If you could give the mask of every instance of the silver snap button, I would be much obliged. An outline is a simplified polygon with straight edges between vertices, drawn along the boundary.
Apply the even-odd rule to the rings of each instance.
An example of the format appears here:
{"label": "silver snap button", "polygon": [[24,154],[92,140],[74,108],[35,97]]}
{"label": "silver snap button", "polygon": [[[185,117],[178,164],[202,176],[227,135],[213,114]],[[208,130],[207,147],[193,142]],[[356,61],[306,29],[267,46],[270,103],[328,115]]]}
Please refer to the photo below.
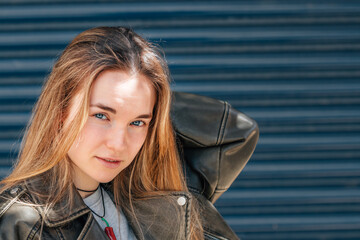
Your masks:
{"label": "silver snap button", "polygon": [[17,187],[16,187],[12,189],[11,188],[10,193],[11,195],[15,195],[19,192],[19,188]]}
{"label": "silver snap button", "polygon": [[181,206],[185,205],[186,204],[186,200],[185,197],[180,197],[177,199],[177,203]]}

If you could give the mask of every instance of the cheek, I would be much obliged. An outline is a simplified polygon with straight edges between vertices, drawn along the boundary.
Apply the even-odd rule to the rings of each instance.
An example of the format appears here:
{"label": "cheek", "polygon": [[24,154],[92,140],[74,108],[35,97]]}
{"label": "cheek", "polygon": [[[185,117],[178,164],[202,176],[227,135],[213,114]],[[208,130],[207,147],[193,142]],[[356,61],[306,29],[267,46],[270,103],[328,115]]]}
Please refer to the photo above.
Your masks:
{"label": "cheek", "polygon": [[132,134],[130,140],[129,145],[131,146],[132,152],[132,154],[135,158],[135,156],[139,151],[143,145],[145,141],[147,134],[147,129],[146,131],[142,131],[138,133]]}
{"label": "cheek", "polygon": [[87,151],[93,147],[91,146],[94,146],[98,144],[102,141],[101,136],[103,136],[104,130],[91,123],[86,123],[79,135],[74,142],[71,148],[73,150],[82,151],[86,150]]}
{"label": "cheek", "polygon": [[100,133],[104,133],[105,129],[104,128],[90,122],[89,122],[87,123],[86,123],[80,134],[80,138],[84,140],[83,141],[86,139],[87,141],[91,140],[95,140],[100,138],[103,134]]}

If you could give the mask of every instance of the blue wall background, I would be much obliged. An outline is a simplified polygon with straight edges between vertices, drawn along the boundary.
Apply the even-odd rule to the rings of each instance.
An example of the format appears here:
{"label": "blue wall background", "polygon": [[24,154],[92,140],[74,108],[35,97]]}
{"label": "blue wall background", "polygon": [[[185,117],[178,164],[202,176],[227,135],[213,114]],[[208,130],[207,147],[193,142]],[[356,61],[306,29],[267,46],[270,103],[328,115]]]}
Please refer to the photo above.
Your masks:
{"label": "blue wall background", "polygon": [[174,81],[172,86],[174,90],[196,93],[226,100],[258,121],[261,133],[258,147],[249,163],[228,192],[219,199],[216,205],[227,221],[242,239],[360,239],[360,6],[360,2],[351,0],[305,1],[260,1],[166,1],[16,0],[1,0],[0,5],[0,177],[7,175],[12,162],[16,157],[20,139],[34,103],[39,95],[41,86],[56,57],[75,35],[90,27],[106,25],[120,25],[129,26],[164,48]]}

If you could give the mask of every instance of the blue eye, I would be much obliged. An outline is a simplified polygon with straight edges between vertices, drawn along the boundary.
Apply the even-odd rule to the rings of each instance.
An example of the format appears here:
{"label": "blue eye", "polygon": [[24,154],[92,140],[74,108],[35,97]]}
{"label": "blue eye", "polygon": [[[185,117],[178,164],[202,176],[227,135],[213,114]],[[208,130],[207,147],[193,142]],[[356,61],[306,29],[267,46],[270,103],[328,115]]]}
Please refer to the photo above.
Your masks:
{"label": "blue eye", "polygon": [[98,113],[93,115],[95,116],[95,117],[99,119],[106,120],[108,119],[104,114]]}
{"label": "blue eye", "polygon": [[131,123],[131,125],[138,126],[139,127],[144,125],[145,123],[142,121],[135,121]]}

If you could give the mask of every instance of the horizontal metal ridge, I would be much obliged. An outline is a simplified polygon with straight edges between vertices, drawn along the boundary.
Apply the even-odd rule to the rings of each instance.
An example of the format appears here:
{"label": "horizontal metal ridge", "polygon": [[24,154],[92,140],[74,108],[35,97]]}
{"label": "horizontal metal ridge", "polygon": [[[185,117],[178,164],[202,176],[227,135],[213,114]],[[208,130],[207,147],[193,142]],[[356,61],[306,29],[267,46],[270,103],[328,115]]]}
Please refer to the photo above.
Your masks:
{"label": "horizontal metal ridge", "polygon": [[[138,29],[137,32],[152,40],[166,39],[168,42],[181,40],[186,41],[206,41],[204,42],[224,40],[239,42],[250,41],[254,42],[273,41],[299,41],[308,40],[315,41],[332,39],[335,40],[352,40],[356,42],[360,37],[359,27],[343,26],[329,26],[325,28],[324,26],[312,27],[305,26],[296,28],[290,27],[284,27],[280,28],[272,27],[262,27],[258,28],[250,27],[242,28],[238,27],[202,28],[174,28],[160,29],[156,28],[152,29]],[[45,32],[34,30],[30,32],[0,32],[0,46],[14,46],[18,45],[37,46],[42,44],[46,45],[59,44],[66,44],[82,30],[53,31],[51,30]]]}
{"label": "horizontal metal ridge", "polygon": [[351,199],[355,200],[360,198],[360,189],[357,190],[353,189],[345,189],[340,187],[334,188],[300,188],[292,189],[294,188],[283,189],[285,188],[277,189],[243,189],[239,190],[235,189],[224,193],[221,198],[221,201],[234,201],[232,202],[240,201],[247,204],[255,204],[255,202],[270,202],[274,201],[283,202],[287,201],[288,202],[317,202],[319,199],[322,202],[332,202],[343,201],[342,199]]}
{"label": "horizontal metal ridge", "polygon": [[263,163],[255,162],[249,163],[246,167],[246,172],[248,173],[261,175],[265,173],[266,174],[274,174],[275,177],[278,174],[284,173],[290,175],[293,173],[305,173],[305,174],[309,173],[322,171],[326,172],[333,171],[352,171],[358,168],[360,173],[360,162],[352,161],[347,161],[349,162],[339,160],[339,162],[326,162],[322,161],[318,162],[309,162],[305,163],[303,162],[291,163],[290,161],[286,163],[281,162],[281,164],[278,162],[269,162]]}
{"label": "horizontal metal ridge", "polygon": [[226,1],[219,2],[209,1],[203,2],[199,1],[167,2],[153,2],[145,4],[136,2],[130,3],[115,3],[110,2],[106,3],[87,3],[84,0],[80,3],[73,2],[71,5],[67,4],[60,4],[61,2],[45,5],[40,4],[36,5],[20,5],[4,6],[4,1],[0,13],[3,19],[22,18],[20,19],[35,18],[47,18],[83,16],[94,15],[105,15],[117,13],[130,14],[143,14],[155,12],[157,13],[196,12],[213,13],[211,12],[230,13],[235,12],[243,14],[284,14],[305,13],[309,14],[320,13],[332,13],[336,12],[349,13],[360,11],[360,4],[354,2],[329,4],[312,2],[311,6],[303,2],[272,2],[259,4],[258,1],[246,1],[242,2]]}
{"label": "horizontal metal ridge", "polygon": [[[272,53],[276,54],[283,53],[297,53],[301,52],[304,53],[311,52],[312,54],[321,53],[352,52],[355,50],[360,50],[360,43],[339,40],[332,43],[325,41],[322,42],[310,44],[305,41],[293,43],[286,43],[266,42],[254,44],[248,44],[244,45],[243,43],[233,42],[228,43],[219,41],[215,42],[203,42],[198,44],[185,42],[170,43],[165,41],[161,43],[160,41],[158,45],[163,45],[165,53],[169,56],[180,54],[184,56],[189,55],[208,55],[221,54],[225,55],[232,54],[247,54]],[[34,47],[30,49],[23,47],[12,46],[10,50],[8,47],[0,51],[0,59],[3,58],[7,59],[12,58],[44,58],[49,57],[51,58],[60,54],[65,46],[66,45],[52,46]]]}
{"label": "horizontal metal ridge", "polygon": [[[320,188],[334,187],[353,188],[360,184],[360,177],[356,171],[357,170],[351,171],[354,173],[346,172],[344,175],[341,171],[335,172],[335,171],[328,173],[319,175],[316,173],[307,173],[305,172],[291,175],[286,173],[280,174],[265,175],[260,174],[256,174],[250,175],[248,170],[246,168],[243,173],[241,177],[238,177],[236,181],[233,183],[232,188],[240,189],[259,188],[296,188],[307,187],[311,188],[315,187]],[[233,205],[224,204],[224,207]],[[242,206],[234,205],[240,207]],[[341,174],[337,174],[340,172]]]}
{"label": "horizontal metal ridge", "polygon": [[170,19],[164,18],[156,19],[152,14],[151,18],[146,19],[136,18],[132,19],[113,16],[114,17],[104,16],[108,18],[99,20],[90,16],[83,19],[79,19],[75,22],[70,22],[65,18],[53,20],[45,19],[48,21],[39,22],[38,19],[28,20],[25,22],[18,22],[18,19],[14,20],[6,20],[2,23],[0,23],[0,32],[35,31],[33,30],[39,31],[40,30],[45,31],[50,29],[55,30],[67,30],[86,29],[98,26],[127,26],[140,29],[159,28],[173,28],[186,27],[190,28],[199,27],[247,27],[251,26],[255,27],[262,26],[307,26],[312,27],[316,25],[324,26],[333,24],[334,25],[355,25],[360,23],[360,17],[356,16],[332,16],[322,17],[314,16],[312,19],[307,16],[302,17],[294,16],[278,17],[274,18],[273,16],[258,18],[244,18],[234,15],[231,18],[226,15],[205,16],[201,17],[188,16],[187,18],[182,12],[181,16],[177,16],[172,14]]}
{"label": "horizontal metal ridge", "polygon": [[[199,68],[203,69],[220,68],[257,69],[275,68],[279,69],[299,67],[299,68],[304,67],[354,67],[360,65],[360,57],[355,54],[347,53],[349,54],[327,54],[315,56],[297,56],[293,55],[277,56],[276,55],[268,56],[263,55],[257,56],[222,55],[216,56],[212,55],[194,56],[170,56],[166,58],[171,68]],[[41,58],[37,59],[18,59],[0,60],[0,72],[23,71],[28,71],[32,72],[37,71],[44,71],[44,73],[48,72],[54,62],[54,59],[48,58]]]}

